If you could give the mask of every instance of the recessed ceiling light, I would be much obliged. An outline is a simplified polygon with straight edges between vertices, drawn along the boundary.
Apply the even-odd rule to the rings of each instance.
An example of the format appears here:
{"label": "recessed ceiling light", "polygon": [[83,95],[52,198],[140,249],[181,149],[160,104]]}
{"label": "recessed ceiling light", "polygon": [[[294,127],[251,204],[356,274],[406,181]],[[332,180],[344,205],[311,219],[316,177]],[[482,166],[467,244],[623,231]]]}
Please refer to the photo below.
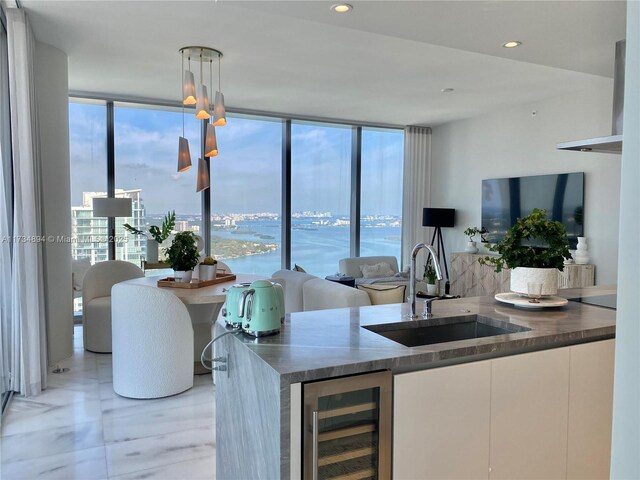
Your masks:
{"label": "recessed ceiling light", "polygon": [[353,8],[353,6],[349,4],[343,3],[339,4],[336,4],[331,6],[331,10],[332,10],[337,13],[346,13],[350,12]]}
{"label": "recessed ceiling light", "polygon": [[441,92],[444,93],[450,93],[455,91],[455,89],[453,88],[445,88],[441,89]]}
{"label": "recessed ceiling light", "polygon": [[519,41],[509,41],[501,45],[505,48],[515,48],[521,45],[523,43]]}

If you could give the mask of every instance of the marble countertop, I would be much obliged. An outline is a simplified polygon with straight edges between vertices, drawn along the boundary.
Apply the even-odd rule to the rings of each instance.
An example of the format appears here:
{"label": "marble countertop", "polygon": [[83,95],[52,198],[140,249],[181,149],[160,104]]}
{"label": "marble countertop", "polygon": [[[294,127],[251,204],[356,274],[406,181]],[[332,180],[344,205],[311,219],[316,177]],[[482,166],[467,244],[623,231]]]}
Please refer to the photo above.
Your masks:
{"label": "marble countertop", "polygon": [[[487,323],[504,322],[513,330],[531,329],[495,336],[413,347],[407,347],[386,338],[363,327],[373,325],[387,325],[379,328],[393,328],[389,324],[410,321],[403,317],[409,310],[409,304],[398,304],[294,313],[287,316],[280,334],[256,339],[241,333],[230,336],[260,358],[280,375],[282,382],[292,383],[384,369],[398,372],[424,369],[448,364],[459,363],[610,338],[615,336],[615,310],[573,302],[563,307],[543,310],[526,310],[499,303],[492,297],[475,297],[433,302],[434,319],[418,321],[428,325],[446,322],[443,317],[460,317],[477,314]],[[615,287],[590,287],[581,289],[568,289],[559,292],[559,296],[569,298],[616,293]],[[221,332],[226,328],[219,322],[216,331]]]}

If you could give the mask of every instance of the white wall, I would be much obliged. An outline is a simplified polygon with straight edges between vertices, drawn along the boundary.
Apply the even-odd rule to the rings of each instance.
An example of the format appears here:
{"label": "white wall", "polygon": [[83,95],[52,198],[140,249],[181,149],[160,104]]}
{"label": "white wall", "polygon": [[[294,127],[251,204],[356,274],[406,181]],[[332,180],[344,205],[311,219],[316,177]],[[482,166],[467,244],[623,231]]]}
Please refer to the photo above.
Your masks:
{"label": "white wall", "polygon": [[620,171],[620,155],[558,151],[555,146],[558,142],[610,135],[611,131],[613,81],[610,86],[516,107],[469,119],[454,122],[433,128],[432,147],[431,207],[456,208],[456,228],[442,230],[449,259],[452,252],[463,251],[468,240],[462,233],[467,226],[481,226],[481,180],[491,178],[585,171],[585,235],[588,239],[592,263],[596,265],[596,283],[601,284],[616,284],[617,268]]}
{"label": "white wall", "polygon": [[624,124],[622,166],[620,248],[618,287],[618,308],[617,312],[613,431],[611,479],[640,479],[640,463],[638,456],[640,449],[640,323],[638,319],[640,308],[640,252],[637,247],[640,236],[640,168],[640,115],[640,2],[627,2],[627,33]]}
{"label": "white wall", "polygon": [[[69,143],[68,118],[68,73],[67,54],[51,46],[37,42],[36,47],[35,66],[36,88],[42,170],[43,231],[46,236],[71,236]],[[67,243],[48,242],[44,245],[46,312],[48,360],[50,367],[73,354],[73,319],[71,269],[71,245]]]}

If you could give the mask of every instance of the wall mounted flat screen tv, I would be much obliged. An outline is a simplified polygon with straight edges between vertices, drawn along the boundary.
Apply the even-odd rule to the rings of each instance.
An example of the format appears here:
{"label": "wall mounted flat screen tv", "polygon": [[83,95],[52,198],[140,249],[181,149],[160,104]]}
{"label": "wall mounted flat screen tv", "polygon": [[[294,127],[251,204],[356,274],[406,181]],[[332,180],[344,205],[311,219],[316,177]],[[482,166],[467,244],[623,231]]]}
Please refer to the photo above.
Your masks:
{"label": "wall mounted flat screen tv", "polygon": [[514,224],[516,220],[530,214],[534,208],[545,209],[549,218],[564,223],[571,250],[576,248],[578,236],[583,236],[584,228],[584,172],[571,173],[482,180],[482,226],[489,232],[485,237],[489,243],[495,243],[503,238],[508,228]]}

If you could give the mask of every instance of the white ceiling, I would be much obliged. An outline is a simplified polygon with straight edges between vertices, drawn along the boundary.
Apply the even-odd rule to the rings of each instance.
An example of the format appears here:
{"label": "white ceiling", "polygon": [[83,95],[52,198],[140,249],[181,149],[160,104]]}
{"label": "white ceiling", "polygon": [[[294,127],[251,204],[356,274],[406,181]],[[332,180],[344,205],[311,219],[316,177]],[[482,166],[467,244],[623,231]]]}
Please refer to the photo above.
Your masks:
{"label": "white ceiling", "polygon": [[[612,85],[614,42],[625,37],[625,1],[351,1],[355,8],[351,13],[341,16],[330,11],[331,1],[93,1],[21,0],[21,4],[29,13],[37,39],[60,48],[69,55],[70,90],[176,101],[180,93],[181,70],[179,48],[188,45],[208,45],[223,51],[222,85],[227,105],[231,107],[329,118],[400,125],[434,125],[521,103],[557,96],[594,87]],[[500,44],[513,38],[524,43],[517,49],[503,49]],[[442,94],[441,88],[456,88],[454,93]]]}

